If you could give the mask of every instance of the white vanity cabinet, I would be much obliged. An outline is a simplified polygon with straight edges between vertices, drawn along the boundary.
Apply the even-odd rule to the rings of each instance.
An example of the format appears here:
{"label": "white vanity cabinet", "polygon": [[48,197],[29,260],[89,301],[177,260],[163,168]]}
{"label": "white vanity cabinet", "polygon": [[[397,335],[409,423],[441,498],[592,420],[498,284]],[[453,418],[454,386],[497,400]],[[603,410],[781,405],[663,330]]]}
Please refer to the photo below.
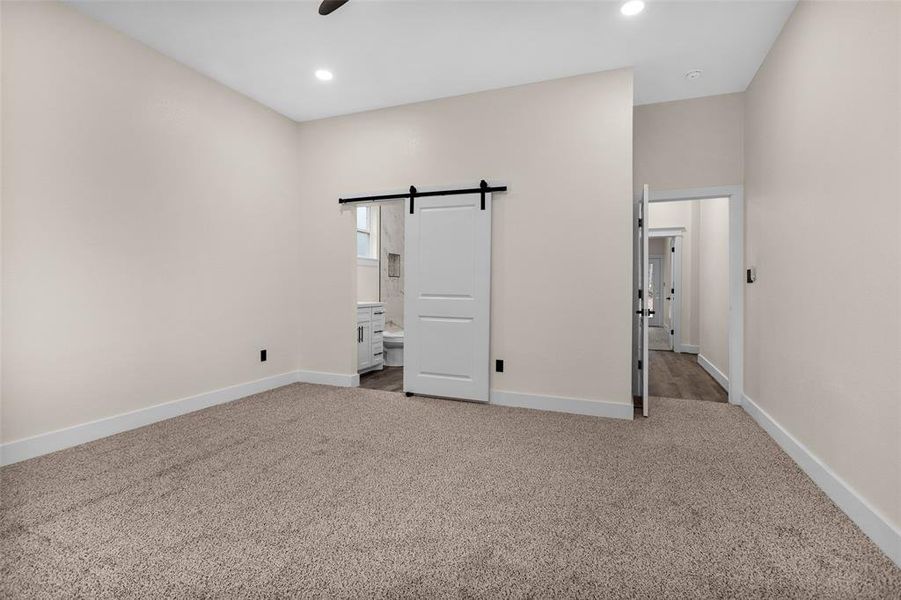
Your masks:
{"label": "white vanity cabinet", "polygon": [[362,372],[382,368],[384,363],[383,358],[384,354],[382,338],[385,323],[384,314],[384,305],[380,303],[359,303],[357,311],[357,322],[356,333],[358,364],[358,372]]}

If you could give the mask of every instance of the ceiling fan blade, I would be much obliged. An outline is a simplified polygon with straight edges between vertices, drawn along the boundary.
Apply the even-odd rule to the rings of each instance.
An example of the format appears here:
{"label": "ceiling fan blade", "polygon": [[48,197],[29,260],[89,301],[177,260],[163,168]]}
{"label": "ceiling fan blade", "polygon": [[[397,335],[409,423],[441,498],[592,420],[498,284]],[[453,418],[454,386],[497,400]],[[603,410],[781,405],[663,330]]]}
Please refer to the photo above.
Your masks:
{"label": "ceiling fan blade", "polygon": [[345,4],[349,0],[323,0],[319,7],[319,14],[324,16],[329,14],[336,10]]}

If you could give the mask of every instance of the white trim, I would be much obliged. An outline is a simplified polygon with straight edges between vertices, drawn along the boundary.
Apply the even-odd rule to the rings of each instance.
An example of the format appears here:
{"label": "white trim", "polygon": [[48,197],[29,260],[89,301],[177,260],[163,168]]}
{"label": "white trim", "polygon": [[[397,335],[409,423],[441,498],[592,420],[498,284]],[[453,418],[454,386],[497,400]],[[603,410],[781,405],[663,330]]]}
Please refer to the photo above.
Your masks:
{"label": "white trim", "polygon": [[71,447],[164,420],[297,382],[297,372],[293,371],[269,377],[155,405],[125,413],[92,421],[10,442],[0,445],[0,464],[6,465]]}
{"label": "white trim", "polygon": [[[688,200],[699,200],[729,197],[729,266],[730,270],[729,283],[730,306],[729,327],[729,402],[735,404],[740,404],[743,396],[743,383],[744,267],[744,206],[742,185],[733,185],[672,190],[651,190],[649,202],[668,202]],[[685,345],[681,345],[680,351],[695,354]]]}
{"label": "white trim", "polygon": [[159,404],[10,442],[0,445],[0,465],[7,465],[92,441],[213,406],[225,403],[294,383],[303,382],[356,388],[359,384],[359,375],[308,371],[292,371]]}
{"label": "white trim", "polygon": [[651,228],[648,232],[650,238],[673,237],[682,236],[686,231],[686,227],[675,227],[671,228]]}
{"label": "white trim", "polygon": [[379,266],[379,258],[373,258],[357,256],[357,262],[358,266],[375,267]]}
{"label": "white trim", "polygon": [[742,400],[743,408],[776,442],[832,501],[897,565],[901,568],[901,530],[893,526],[881,512],[872,506],[855,490],[757,404],[745,395]]}
{"label": "white trim", "polygon": [[714,378],[721,387],[728,391],[729,387],[728,382],[728,377],[708,359],[702,355],[698,354],[697,359],[698,364],[709,374]]}
{"label": "white trim", "polygon": [[683,293],[684,288],[683,283],[683,236],[680,234],[672,237],[674,250],[673,255],[672,274],[673,284],[672,288],[675,299],[672,306],[673,325],[671,338],[673,351],[677,353],[681,352],[683,333],[682,329]]}
{"label": "white trim", "polygon": [[742,186],[735,186],[729,197],[729,286],[730,293],[729,334],[729,401],[734,404],[740,404],[743,396],[744,287],[745,283],[744,270],[744,203]]}
{"label": "white trim", "polygon": [[682,353],[693,354],[699,354],[699,345],[683,344],[679,344],[679,348],[678,352]]}
{"label": "white trim", "polygon": [[634,408],[631,403],[616,403],[607,401],[538,395],[499,390],[491,390],[489,403],[496,405],[576,414],[629,420],[633,420]]}
{"label": "white trim", "polygon": [[743,189],[743,185],[733,185],[729,186],[720,186],[665,190],[651,190],[649,202],[669,202],[689,200],[714,199],[728,197],[742,193]]}
{"label": "white trim", "polygon": [[334,386],[341,387],[359,387],[360,377],[358,373],[348,374],[324,372],[300,370],[296,372],[296,381],[300,382]]}

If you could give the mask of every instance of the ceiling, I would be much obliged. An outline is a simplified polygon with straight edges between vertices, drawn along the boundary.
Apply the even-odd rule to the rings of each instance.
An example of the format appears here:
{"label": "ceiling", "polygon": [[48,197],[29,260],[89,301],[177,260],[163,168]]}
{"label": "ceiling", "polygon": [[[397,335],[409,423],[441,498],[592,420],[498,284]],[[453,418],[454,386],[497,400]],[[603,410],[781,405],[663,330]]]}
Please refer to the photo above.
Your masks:
{"label": "ceiling", "polygon": [[[795,5],[795,1],[721,1],[679,2],[646,0],[646,10],[634,17],[624,17],[619,10],[621,2],[517,1],[353,0],[329,16],[319,16],[316,2],[161,2],[71,2],[77,9],[293,119],[303,121],[597,71],[634,66],[636,105],[745,90]],[[335,78],[328,83],[315,79],[314,70],[331,69]],[[702,77],[690,82],[683,75],[694,68],[703,70]]]}

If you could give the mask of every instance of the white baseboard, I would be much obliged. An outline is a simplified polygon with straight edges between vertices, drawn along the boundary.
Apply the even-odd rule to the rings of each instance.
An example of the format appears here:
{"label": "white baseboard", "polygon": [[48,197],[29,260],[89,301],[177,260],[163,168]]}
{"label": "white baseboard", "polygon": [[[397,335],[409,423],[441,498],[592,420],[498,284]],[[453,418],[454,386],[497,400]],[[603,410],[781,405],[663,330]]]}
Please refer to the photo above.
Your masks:
{"label": "white baseboard", "polygon": [[631,420],[633,419],[634,409],[632,404],[616,403],[607,401],[536,395],[499,390],[491,390],[489,404],[577,414]]}
{"label": "white baseboard", "polygon": [[697,359],[699,365],[709,374],[728,392],[729,390],[729,381],[727,376],[720,370],[708,359],[699,353]]}
{"label": "white baseboard", "polygon": [[297,372],[294,371],[269,377],[155,405],[125,413],[13,441],[0,445],[0,465],[10,464],[84,443],[220,404],[293,383],[298,381]]}
{"label": "white baseboard", "polygon": [[326,372],[310,371],[301,370],[296,372],[297,377],[296,381],[301,382],[328,385],[343,387],[358,387],[360,379],[359,374],[347,374]]}
{"label": "white baseboard", "polygon": [[685,344],[679,344],[679,352],[683,353],[694,354],[699,354],[699,346],[695,345]]}
{"label": "white baseboard", "polygon": [[745,394],[742,399],[743,408],[777,443],[836,505],[897,565],[901,568],[901,531],[893,526],[878,510],[873,507],[848,484]]}
{"label": "white baseboard", "polygon": [[304,382],[349,387],[359,386],[359,375],[308,371],[292,371],[257,380],[159,404],[129,412],[13,441],[0,445],[0,465],[6,465],[71,447],[216,405],[228,402],[296,382]]}

